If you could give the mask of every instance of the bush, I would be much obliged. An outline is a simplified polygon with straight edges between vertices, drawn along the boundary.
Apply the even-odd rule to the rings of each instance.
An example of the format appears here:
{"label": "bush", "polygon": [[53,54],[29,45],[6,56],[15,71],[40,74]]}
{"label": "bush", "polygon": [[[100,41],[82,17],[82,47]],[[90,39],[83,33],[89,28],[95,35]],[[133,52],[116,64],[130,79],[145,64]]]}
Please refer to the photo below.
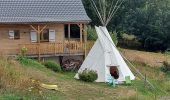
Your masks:
{"label": "bush", "polygon": [[161,50],[163,53],[167,48],[167,47],[164,42],[165,41],[160,40],[159,38],[151,37],[147,37],[144,42],[144,47],[146,50],[153,51],[157,51]]}
{"label": "bush", "polygon": [[117,34],[118,33],[114,32],[112,34],[111,32],[111,37],[115,45],[119,44],[118,43],[118,39]]}
{"label": "bush", "polygon": [[93,41],[97,40],[97,34],[95,29],[89,26],[87,30],[87,39],[90,40],[95,40]]}
{"label": "bush", "polygon": [[21,56],[17,56],[19,57],[17,58],[20,63],[21,64],[25,66],[27,66],[37,68],[43,68],[45,66],[43,65],[37,61],[36,60],[25,57]]}
{"label": "bush", "polygon": [[98,77],[97,72],[92,70],[88,70],[86,69],[81,73],[79,73],[79,76],[80,80],[87,82],[94,82]]}
{"label": "bush", "polygon": [[170,63],[169,63],[166,61],[164,61],[163,64],[162,71],[166,72],[170,72]]}
{"label": "bush", "polygon": [[56,72],[60,72],[61,70],[61,66],[57,63],[53,61],[47,61],[43,63],[45,67],[46,67]]}
{"label": "bush", "polygon": [[28,50],[26,47],[22,47],[21,50],[21,56],[25,57],[26,54]]}

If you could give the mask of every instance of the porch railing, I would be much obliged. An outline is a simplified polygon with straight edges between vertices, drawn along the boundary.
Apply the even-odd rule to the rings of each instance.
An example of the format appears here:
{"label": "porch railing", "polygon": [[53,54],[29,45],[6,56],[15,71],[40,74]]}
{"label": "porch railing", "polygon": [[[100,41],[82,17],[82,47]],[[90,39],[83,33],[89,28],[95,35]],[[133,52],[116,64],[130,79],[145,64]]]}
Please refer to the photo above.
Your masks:
{"label": "porch railing", "polygon": [[86,43],[82,43],[77,41],[64,41],[66,42],[50,43],[39,43],[23,44],[19,44],[19,49],[20,51],[23,47],[27,48],[27,52],[26,55],[38,55],[36,54],[44,55],[48,55],[63,54],[84,54],[86,48],[86,52],[88,53],[91,48],[92,47],[94,43],[93,41],[89,41],[85,44]]}

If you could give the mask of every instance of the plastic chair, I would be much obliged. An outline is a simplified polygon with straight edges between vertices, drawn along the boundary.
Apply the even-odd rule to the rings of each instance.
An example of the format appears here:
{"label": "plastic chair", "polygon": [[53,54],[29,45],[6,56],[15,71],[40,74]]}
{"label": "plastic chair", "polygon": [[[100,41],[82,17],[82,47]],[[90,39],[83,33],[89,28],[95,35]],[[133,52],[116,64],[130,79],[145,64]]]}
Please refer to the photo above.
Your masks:
{"label": "plastic chair", "polygon": [[113,87],[117,86],[116,85],[115,79],[110,75],[109,75],[107,79],[108,80],[108,84]]}
{"label": "plastic chair", "polygon": [[130,76],[126,76],[125,79],[125,83],[128,85],[132,84],[131,83]]}

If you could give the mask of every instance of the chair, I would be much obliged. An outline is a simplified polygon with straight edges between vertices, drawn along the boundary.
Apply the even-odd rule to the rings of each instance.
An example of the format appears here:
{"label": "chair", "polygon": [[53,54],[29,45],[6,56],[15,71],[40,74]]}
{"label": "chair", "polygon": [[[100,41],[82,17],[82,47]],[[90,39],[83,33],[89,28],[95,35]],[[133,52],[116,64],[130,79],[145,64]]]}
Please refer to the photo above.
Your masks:
{"label": "chair", "polygon": [[130,76],[126,76],[125,79],[125,84],[130,85],[131,83]]}
{"label": "chair", "polygon": [[107,81],[108,79],[108,84],[113,87],[117,86],[116,85],[115,79],[110,75],[109,74]]}

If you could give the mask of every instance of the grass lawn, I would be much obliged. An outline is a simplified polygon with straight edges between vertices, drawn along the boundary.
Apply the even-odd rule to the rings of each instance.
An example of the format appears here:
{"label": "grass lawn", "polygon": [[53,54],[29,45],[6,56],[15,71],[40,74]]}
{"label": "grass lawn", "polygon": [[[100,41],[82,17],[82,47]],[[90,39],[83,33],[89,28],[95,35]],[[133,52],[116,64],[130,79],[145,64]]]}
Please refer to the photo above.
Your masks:
{"label": "grass lawn", "polygon": [[[170,94],[170,74],[162,72],[159,67],[150,66],[149,64],[146,64],[142,62],[141,63],[137,61],[133,61],[133,63],[138,70],[149,79],[152,84],[154,85],[155,89],[156,90],[154,90],[147,85],[145,85],[145,83],[135,71],[133,71],[136,76],[136,80],[131,83],[133,84],[129,86],[123,85],[119,85],[115,88],[108,86],[107,83],[88,83],[77,80],[74,79],[75,72],[59,72],[61,73],[54,72],[44,67],[43,65],[39,64],[35,61],[28,61],[27,63],[27,60],[23,62],[25,64],[21,64],[17,61],[13,60],[8,60],[4,58],[0,58],[0,75],[1,75],[0,79],[4,81],[0,81],[0,100],[23,100],[21,99],[28,100],[137,100],[135,99],[142,100],[155,100],[155,98],[159,99],[159,98],[167,96]],[[38,83],[54,84],[58,85],[59,89],[58,91],[48,90],[40,87],[36,84],[31,81],[30,80],[34,79]],[[29,90],[30,87],[33,87],[33,90]],[[159,54],[155,54],[159,56],[161,55]],[[130,52],[128,51],[124,50],[126,51],[124,52]]]}

